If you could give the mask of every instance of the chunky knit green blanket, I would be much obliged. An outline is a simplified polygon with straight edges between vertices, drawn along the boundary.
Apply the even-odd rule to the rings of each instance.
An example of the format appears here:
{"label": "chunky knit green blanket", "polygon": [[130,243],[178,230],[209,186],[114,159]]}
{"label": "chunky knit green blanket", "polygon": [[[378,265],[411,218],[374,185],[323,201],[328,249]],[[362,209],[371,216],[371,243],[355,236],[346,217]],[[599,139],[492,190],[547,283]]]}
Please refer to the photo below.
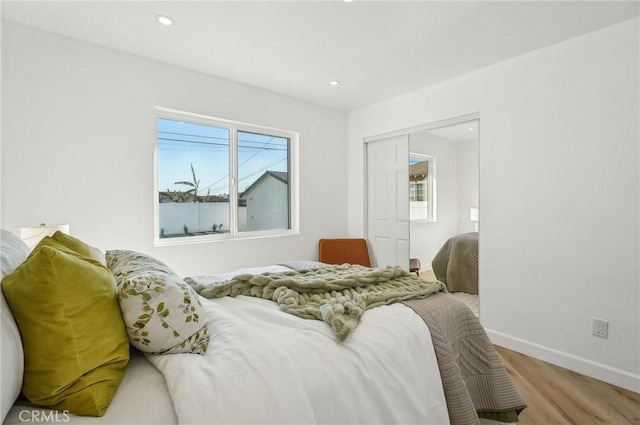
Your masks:
{"label": "chunky knit green blanket", "polygon": [[276,273],[252,274],[243,274],[222,282],[205,276],[191,277],[185,279],[199,294],[207,298],[244,295],[275,301],[281,310],[302,318],[322,320],[329,324],[339,341],[344,341],[349,334],[357,325],[364,311],[370,308],[415,298],[422,298],[439,291],[446,291],[445,285],[438,281],[425,281],[397,266],[378,269],[372,269],[357,265],[338,265]]}

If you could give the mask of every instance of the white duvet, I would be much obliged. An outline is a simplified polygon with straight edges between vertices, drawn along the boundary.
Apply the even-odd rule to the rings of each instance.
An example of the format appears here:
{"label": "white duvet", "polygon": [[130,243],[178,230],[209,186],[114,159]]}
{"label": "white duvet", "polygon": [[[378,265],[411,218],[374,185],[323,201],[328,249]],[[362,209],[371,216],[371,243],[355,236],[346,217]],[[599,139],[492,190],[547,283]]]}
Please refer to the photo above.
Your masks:
{"label": "white duvet", "polygon": [[[448,424],[449,420],[437,363],[428,328],[412,310],[401,304],[379,307],[365,312],[359,325],[344,343],[337,343],[329,325],[320,321],[302,319],[279,311],[275,303],[260,299],[242,296],[237,298],[201,299],[210,319],[209,329],[211,340],[206,355],[184,354],[149,356],[150,361],[164,374],[179,422],[186,424]],[[240,272],[286,271],[284,267],[244,270]]]}

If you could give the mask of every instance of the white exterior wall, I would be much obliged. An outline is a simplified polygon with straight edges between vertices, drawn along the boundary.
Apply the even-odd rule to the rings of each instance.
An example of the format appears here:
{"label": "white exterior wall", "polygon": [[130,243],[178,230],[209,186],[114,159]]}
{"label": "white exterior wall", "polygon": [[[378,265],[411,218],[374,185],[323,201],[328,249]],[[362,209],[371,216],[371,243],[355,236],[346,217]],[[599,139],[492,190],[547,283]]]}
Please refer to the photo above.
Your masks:
{"label": "white exterior wall", "polygon": [[[496,343],[591,376],[640,392],[640,241],[639,62],[639,22],[636,18],[413,92],[351,112],[349,116],[349,234],[354,237],[364,235],[364,205],[363,138],[474,113],[480,113],[479,171],[480,175],[480,319]],[[591,336],[592,318],[609,320],[609,339]]]}
{"label": "white exterior wall", "polygon": [[[198,232],[211,231],[214,223],[218,228],[222,223],[222,230],[227,233],[230,229],[229,220],[229,202],[212,202],[204,203],[200,202],[194,203],[159,203],[159,227],[164,229],[165,235],[183,233],[183,228],[185,224],[191,232]],[[239,220],[239,231],[246,231],[246,211],[246,207],[240,207],[238,210],[239,217],[245,220]]]}
{"label": "white exterior wall", "polygon": [[288,209],[289,199],[288,185],[270,176],[266,176],[263,180],[258,183],[245,198],[247,199],[246,216],[247,224],[246,226],[248,231],[253,231],[277,229],[287,229],[289,226],[289,213]]}
{"label": "white exterior wall", "polygon": [[[2,26],[2,208],[2,227],[13,230],[19,225],[43,223],[69,223],[72,234],[102,249],[130,249],[154,255],[182,275],[227,272],[241,267],[265,265],[289,260],[317,258],[317,243],[320,238],[343,237],[346,233],[346,160],[347,114],[284,96],[5,21]],[[154,206],[158,196],[154,189],[154,154],[156,145],[155,105],[299,133],[300,234],[296,235],[171,246],[154,247]],[[326,163],[332,163],[332,173],[326,173]]]}

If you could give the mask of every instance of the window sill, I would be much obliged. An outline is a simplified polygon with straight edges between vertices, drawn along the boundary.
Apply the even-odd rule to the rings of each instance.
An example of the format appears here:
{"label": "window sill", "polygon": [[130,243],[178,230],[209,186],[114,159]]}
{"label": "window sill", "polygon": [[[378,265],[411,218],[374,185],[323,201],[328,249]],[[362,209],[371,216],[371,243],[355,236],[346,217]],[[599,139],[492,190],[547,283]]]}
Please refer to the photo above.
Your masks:
{"label": "window sill", "polygon": [[208,243],[255,239],[292,236],[300,234],[297,230],[289,229],[287,230],[275,230],[248,232],[241,232],[235,235],[232,235],[228,233],[224,234],[194,236],[162,238],[155,237],[154,247],[188,245]]}

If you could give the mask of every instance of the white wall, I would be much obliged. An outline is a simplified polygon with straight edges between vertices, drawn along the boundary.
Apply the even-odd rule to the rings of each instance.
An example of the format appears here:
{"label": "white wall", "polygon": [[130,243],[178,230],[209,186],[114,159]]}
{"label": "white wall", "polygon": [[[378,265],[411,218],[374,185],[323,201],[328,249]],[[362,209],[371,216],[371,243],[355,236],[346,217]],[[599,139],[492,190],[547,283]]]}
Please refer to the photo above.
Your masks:
{"label": "white wall", "polygon": [[[566,367],[640,392],[639,175],[639,22],[637,18],[444,82],[349,113],[349,235],[363,235],[363,138],[477,112],[481,121],[479,155],[481,228],[480,233],[480,318],[495,342]],[[591,336],[593,317],[610,320],[609,340]]]}
{"label": "white wall", "polygon": [[470,209],[478,207],[479,178],[478,161],[478,139],[462,141],[456,142],[457,158],[457,172],[458,188],[457,192],[458,198],[458,234],[467,233],[473,231],[473,224],[470,220]]}
{"label": "white wall", "polygon": [[410,258],[420,258],[422,270],[430,270],[432,260],[446,240],[458,233],[458,164],[456,143],[421,131],[421,133],[410,134],[410,152],[421,153],[436,157],[435,173],[437,198],[436,207],[436,222],[411,222],[410,227]]}
{"label": "white wall", "polygon": [[[2,180],[3,176],[2,165],[2,110],[2,102],[0,101],[0,189],[2,186]],[[2,37],[3,27],[3,21],[1,18],[2,10],[2,6],[3,2],[0,0],[0,52],[1,54],[3,41]],[[2,67],[3,61],[2,56],[0,53],[0,99],[2,98]],[[2,196],[0,196],[0,223],[2,223],[3,213],[4,210]]]}
{"label": "white wall", "polygon": [[[2,100],[2,226],[11,230],[20,225],[44,222],[70,224],[71,233],[103,249],[123,248],[147,252],[166,262],[180,274],[197,274],[229,271],[243,266],[262,265],[287,260],[316,258],[318,238],[346,235],[346,156],[347,114],[287,97],[4,21],[3,25],[2,72],[3,85]],[[228,119],[300,132],[300,235],[293,236],[154,248],[153,206],[158,196],[153,191],[155,135],[154,106],[161,106]]]}

